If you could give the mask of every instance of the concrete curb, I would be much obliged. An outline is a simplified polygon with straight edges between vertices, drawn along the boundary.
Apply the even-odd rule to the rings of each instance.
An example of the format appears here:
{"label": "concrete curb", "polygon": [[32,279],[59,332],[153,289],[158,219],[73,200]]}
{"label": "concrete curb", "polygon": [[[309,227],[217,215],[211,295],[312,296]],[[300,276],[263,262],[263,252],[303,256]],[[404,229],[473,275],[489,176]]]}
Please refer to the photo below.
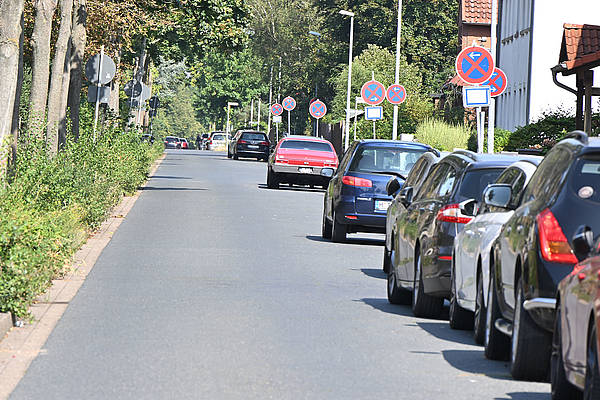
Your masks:
{"label": "concrete curb", "polygon": [[[71,270],[61,279],[54,280],[52,285],[46,293],[40,296],[30,308],[34,323],[25,323],[22,327],[12,328],[12,321],[9,317],[9,333],[0,337],[0,399],[7,399],[26,372],[31,363],[43,350],[42,348],[71,301],[77,293],[102,252],[142,192],[139,190],[134,196],[126,197],[112,210],[111,215],[101,226],[98,232],[89,237],[87,241],[74,256]],[[154,174],[167,154],[163,154],[154,164],[150,170],[149,177]],[[0,318],[0,328],[3,326]]]}

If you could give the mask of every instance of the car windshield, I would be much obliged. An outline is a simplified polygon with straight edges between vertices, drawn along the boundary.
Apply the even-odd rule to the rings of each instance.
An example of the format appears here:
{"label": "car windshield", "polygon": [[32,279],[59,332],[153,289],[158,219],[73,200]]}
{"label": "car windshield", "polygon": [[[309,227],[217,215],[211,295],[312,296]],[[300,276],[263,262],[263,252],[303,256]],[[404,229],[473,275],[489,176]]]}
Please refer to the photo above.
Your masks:
{"label": "car windshield", "polygon": [[571,189],[579,198],[600,203],[600,154],[596,154],[592,155],[587,155],[577,160],[570,178]]}
{"label": "car windshield", "polygon": [[354,156],[350,165],[349,171],[353,172],[372,173],[397,173],[406,176],[419,158],[425,151],[425,149],[421,150],[409,149],[398,147],[378,147],[366,146],[359,149]]}
{"label": "car windshield", "polygon": [[458,195],[460,201],[471,199],[475,199],[476,201],[481,202],[483,192],[487,186],[495,181],[504,170],[504,168],[495,168],[493,169],[479,169],[467,171],[460,185]]}
{"label": "car windshield", "polygon": [[314,151],[333,152],[333,150],[329,144],[324,142],[320,142],[305,140],[286,140],[281,143],[280,148],[285,149],[293,149]]}
{"label": "car windshield", "polygon": [[223,135],[215,135],[211,138],[214,140],[225,140],[225,136]]}
{"label": "car windshield", "polygon": [[264,134],[260,133],[243,133],[241,137],[242,139],[247,140],[266,140],[266,136]]}
{"label": "car windshield", "polygon": [[166,137],[165,141],[166,140],[168,142],[175,142],[179,139],[177,139],[173,137]]}

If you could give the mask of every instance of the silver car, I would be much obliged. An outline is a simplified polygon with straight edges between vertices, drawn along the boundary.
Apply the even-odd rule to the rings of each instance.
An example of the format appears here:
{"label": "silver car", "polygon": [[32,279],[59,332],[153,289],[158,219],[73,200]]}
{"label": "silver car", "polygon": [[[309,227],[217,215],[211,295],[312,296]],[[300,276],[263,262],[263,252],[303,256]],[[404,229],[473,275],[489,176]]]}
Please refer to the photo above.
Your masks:
{"label": "silver car", "polygon": [[495,184],[511,185],[513,196],[510,203],[513,210],[499,209],[483,204],[474,219],[466,225],[462,231],[455,237],[453,256],[452,280],[450,306],[450,326],[455,329],[474,329],[474,337],[477,343],[483,343],[485,330],[487,293],[489,288],[490,254],[492,245],[498,236],[502,227],[512,215],[520,202],[523,191],[536,169],[542,157],[518,161],[509,166],[498,178]]}

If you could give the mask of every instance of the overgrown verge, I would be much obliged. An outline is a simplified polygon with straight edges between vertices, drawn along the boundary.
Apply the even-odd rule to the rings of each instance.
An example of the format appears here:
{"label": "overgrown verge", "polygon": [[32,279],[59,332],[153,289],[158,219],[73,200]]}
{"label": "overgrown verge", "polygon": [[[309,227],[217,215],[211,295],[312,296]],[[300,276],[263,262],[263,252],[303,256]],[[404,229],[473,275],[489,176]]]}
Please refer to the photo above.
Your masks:
{"label": "overgrown verge", "polygon": [[439,150],[446,151],[452,151],[456,148],[466,148],[471,134],[471,130],[463,125],[459,124],[451,124],[435,119],[428,119],[418,125],[415,134],[415,139],[419,142],[427,144]]}
{"label": "overgrown verge", "polygon": [[90,132],[84,132],[77,142],[69,140],[63,150],[54,158],[49,157],[42,140],[21,135],[18,154],[8,179],[0,186],[0,312],[12,312],[18,317],[28,317],[27,310],[36,297],[48,288],[52,280],[64,272],[74,252],[80,247],[90,231],[94,230],[106,219],[111,208],[116,205],[124,194],[133,193],[146,178],[149,168],[162,152],[162,144],[158,142],[152,146],[140,141],[138,134],[115,129],[103,132],[94,143]]}

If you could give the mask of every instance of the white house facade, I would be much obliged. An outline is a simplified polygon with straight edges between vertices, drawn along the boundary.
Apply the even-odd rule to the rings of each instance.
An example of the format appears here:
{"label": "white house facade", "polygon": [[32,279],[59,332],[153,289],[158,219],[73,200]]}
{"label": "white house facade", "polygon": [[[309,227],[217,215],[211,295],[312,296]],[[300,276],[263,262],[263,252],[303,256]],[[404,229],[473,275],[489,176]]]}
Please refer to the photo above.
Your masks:
{"label": "white house facade", "polygon": [[[567,2],[556,0],[500,0],[497,64],[507,74],[509,84],[506,91],[496,99],[496,127],[511,130],[535,121],[541,117],[544,112],[562,109],[575,113],[576,96],[554,85],[551,68],[558,64],[563,34],[564,23],[600,25],[600,1],[592,0],[571,0]],[[571,87],[576,88],[575,76],[559,77],[560,81]],[[596,73],[595,86],[600,86],[600,73]]]}

